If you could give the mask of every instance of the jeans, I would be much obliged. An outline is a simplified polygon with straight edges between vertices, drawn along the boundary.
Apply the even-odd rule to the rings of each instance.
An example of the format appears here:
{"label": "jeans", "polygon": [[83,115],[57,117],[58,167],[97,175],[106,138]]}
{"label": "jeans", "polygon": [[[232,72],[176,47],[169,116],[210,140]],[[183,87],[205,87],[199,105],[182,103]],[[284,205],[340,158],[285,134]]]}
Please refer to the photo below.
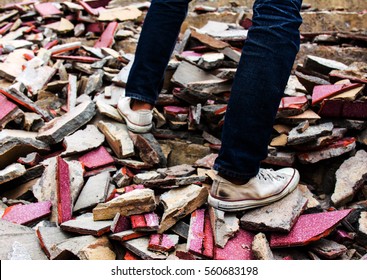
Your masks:
{"label": "jeans", "polygon": [[[257,174],[262,160],[267,157],[268,146],[276,114],[297,54],[299,49],[300,39],[299,28],[302,22],[300,12],[302,0],[255,0],[253,7],[253,24],[250,28],[242,52],[241,57],[232,86],[221,137],[222,145],[213,168],[226,177],[243,180],[248,180]],[[189,0],[152,0],[149,10],[145,19],[136,52],[135,58],[126,87],[126,95],[139,100],[154,104],[162,88],[164,73],[174,48],[182,23],[187,15]]]}

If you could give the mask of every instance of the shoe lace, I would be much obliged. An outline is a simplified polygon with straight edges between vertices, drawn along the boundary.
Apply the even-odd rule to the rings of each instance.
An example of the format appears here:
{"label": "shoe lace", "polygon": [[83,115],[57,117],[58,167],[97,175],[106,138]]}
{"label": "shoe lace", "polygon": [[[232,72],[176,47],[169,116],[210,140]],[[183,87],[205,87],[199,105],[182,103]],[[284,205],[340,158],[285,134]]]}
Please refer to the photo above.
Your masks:
{"label": "shoe lace", "polygon": [[257,175],[257,177],[261,180],[263,180],[268,181],[266,180],[275,181],[279,181],[284,179],[284,176],[281,175],[277,173],[272,169],[260,169]]}

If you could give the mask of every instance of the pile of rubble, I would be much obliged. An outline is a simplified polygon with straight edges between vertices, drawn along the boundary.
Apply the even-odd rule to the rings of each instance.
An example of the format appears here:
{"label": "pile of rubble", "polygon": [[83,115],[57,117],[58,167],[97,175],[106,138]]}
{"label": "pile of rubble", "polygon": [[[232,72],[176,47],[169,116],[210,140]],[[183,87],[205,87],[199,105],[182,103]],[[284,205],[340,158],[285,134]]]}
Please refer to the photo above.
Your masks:
{"label": "pile of rubble", "polygon": [[[279,168],[285,166],[297,167],[301,174],[301,181],[296,190],[280,201],[261,208],[235,213],[226,213],[208,206],[207,197],[214,174],[212,167],[221,144],[220,135],[232,82],[251,20],[247,18],[236,24],[212,21],[200,28],[191,27],[182,32],[167,70],[164,88],[154,110],[154,128],[151,133],[139,134],[130,133],[116,109],[117,100],[126,93],[124,88],[134,55],[119,48],[123,44],[136,44],[149,2],[125,6],[108,5],[110,1],[85,1],[54,3],[29,1],[2,6],[0,20],[0,78],[0,194],[2,198],[0,205],[0,259],[193,259],[367,259],[367,189],[365,184],[367,171],[367,102],[366,98],[367,64],[362,61],[348,64],[308,54],[301,63],[295,66],[279,108],[267,158],[262,163],[264,167]],[[198,13],[212,12],[211,7],[199,6],[194,9]]]}

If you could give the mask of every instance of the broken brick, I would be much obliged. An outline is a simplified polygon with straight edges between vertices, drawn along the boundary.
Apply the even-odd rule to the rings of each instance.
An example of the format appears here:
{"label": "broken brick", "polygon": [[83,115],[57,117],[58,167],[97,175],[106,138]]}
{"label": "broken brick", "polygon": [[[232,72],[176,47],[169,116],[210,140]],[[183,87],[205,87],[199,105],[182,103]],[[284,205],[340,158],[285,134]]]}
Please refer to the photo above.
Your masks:
{"label": "broken brick", "polygon": [[72,203],[70,183],[70,175],[69,166],[61,157],[57,157],[57,164],[56,166],[57,170],[56,174],[57,188],[57,196],[58,218],[58,223],[61,224],[66,221],[70,220],[72,217]]}
{"label": "broken brick", "polygon": [[178,235],[170,234],[152,234],[150,237],[149,242],[148,249],[153,251],[164,252],[169,252],[175,250],[176,245],[177,245],[179,240],[179,236]]}
{"label": "broken brick", "polygon": [[155,231],[158,229],[159,225],[159,218],[157,214],[153,212],[149,213],[148,213],[136,215],[131,215],[130,217],[132,228],[135,231]]}

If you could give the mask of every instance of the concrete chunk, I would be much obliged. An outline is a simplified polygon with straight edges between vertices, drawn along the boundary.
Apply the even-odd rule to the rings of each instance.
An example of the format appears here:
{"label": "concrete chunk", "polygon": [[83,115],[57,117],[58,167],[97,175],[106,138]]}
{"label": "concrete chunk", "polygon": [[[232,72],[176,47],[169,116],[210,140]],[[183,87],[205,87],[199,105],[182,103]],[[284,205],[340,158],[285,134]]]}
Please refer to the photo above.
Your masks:
{"label": "concrete chunk", "polygon": [[334,241],[326,239],[323,238],[315,242],[310,245],[310,250],[318,255],[327,259],[335,259],[347,252],[347,247]]}
{"label": "concrete chunk", "polygon": [[154,251],[148,250],[149,242],[149,237],[142,237],[130,240],[121,243],[121,245],[135,254],[144,260],[165,260],[167,257],[167,253],[156,252]]}
{"label": "concrete chunk", "polygon": [[359,189],[367,179],[367,153],[363,150],[359,150],[356,154],[343,162],[339,169],[335,172],[336,178],[336,183],[334,192],[331,197],[333,204],[338,207],[339,206],[344,205],[352,200],[354,196]]}
{"label": "concrete chunk", "polygon": [[140,214],[150,212],[154,210],[156,206],[154,194],[153,190],[149,189],[138,189],[133,191],[123,194],[115,198],[108,202],[98,204],[93,210],[94,220],[100,220],[113,219],[117,212],[121,214],[121,215],[128,216],[136,214]]}
{"label": "concrete chunk", "polygon": [[310,126],[303,132],[299,132],[297,127],[296,127],[289,132],[288,139],[288,145],[294,145],[308,142],[314,140],[319,137],[321,136],[330,135],[333,129],[333,124],[330,122],[318,125]]}
{"label": "concrete chunk", "polygon": [[205,187],[201,187],[197,185],[193,184],[188,186],[176,189],[171,190],[162,194],[160,198],[161,202],[164,207],[164,211],[160,226],[157,233],[162,233],[174,225],[176,222],[197,209],[201,206],[207,201],[208,191]]}
{"label": "concrete chunk", "polygon": [[25,169],[24,165],[23,165],[19,163],[15,163],[10,165],[9,166],[2,170],[0,170],[0,185],[10,181],[19,177],[26,173],[26,169]]}
{"label": "concrete chunk", "polygon": [[254,255],[255,259],[260,260],[274,260],[274,257],[266,237],[264,233],[259,233],[255,235],[251,248]]}
{"label": "concrete chunk", "polygon": [[42,249],[50,260],[56,257],[55,250],[55,245],[68,239],[69,238],[73,237],[72,235],[68,233],[63,231],[58,227],[54,226],[55,227],[48,227],[42,226],[37,228],[36,233],[39,240],[40,245]]}
{"label": "concrete chunk", "polygon": [[240,221],[241,227],[247,230],[262,231],[270,231],[289,232],[306,206],[307,200],[303,195],[303,194],[297,187],[294,191],[281,200],[266,206],[256,209],[248,211],[242,216]]}
{"label": "concrete chunk", "polygon": [[91,120],[95,113],[95,106],[93,102],[89,101],[85,101],[73,109],[69,112],[60,117],[58,117],[47,123],[39,132],[37,139],[43,141],[47,143],[53,144],[61,142],[65,137],[79,129],[82,126]]}
{"label": "concrete chunk", "polygon": [[110,228],[112,223],[112,221],[94,221],[93,218],[93,214],[91,213],[87,213],[73,219],[60,224],[61,229],[68,232],[73,232],[79,234],[89,234],[95,236],[100,236],[106,233],[110,232]]}
{"label": "concrete chunk", "polygon": [[63,145],[67,148],[60,156],[68,156],[83,152],[89,151],[102,145],[105,139],[104,135],[93,125],[88,125],[84,130],[79,130],[74,133],[70,135],[65,137],[63,141]]}
{"label": "concrete chunk", "polygon": [[239,220],[236,215],[237,214],[231,213],[227,213],[223,211],[216,209],[213,207],[209,207],[209,211],[211,223],[213,230],[215,245],[221,248],[224,248],[229,239],[235,236],[239,229]]}

